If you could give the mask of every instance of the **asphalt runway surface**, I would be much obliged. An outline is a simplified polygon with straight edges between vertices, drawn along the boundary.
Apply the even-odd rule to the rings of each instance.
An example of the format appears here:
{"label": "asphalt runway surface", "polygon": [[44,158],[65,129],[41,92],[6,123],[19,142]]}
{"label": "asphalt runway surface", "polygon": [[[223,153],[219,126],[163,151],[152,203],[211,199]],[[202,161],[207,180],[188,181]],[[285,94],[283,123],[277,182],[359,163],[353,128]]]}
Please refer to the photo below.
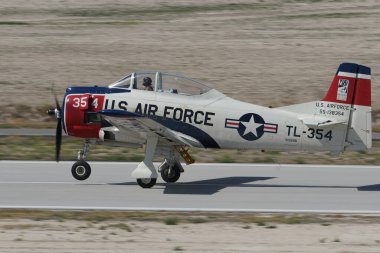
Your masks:
{"label": "asphalt runway surface", "polygon": [[71,175],[71,167],[74,162],[59,162],[15,161],[0,161],[0,208],[85,209],[116,210],[162,210],[195,211],[284,212],[351,213],[380,213],[380,166],[335,166],[313,165],[294,165],[230,164],[195,164],[188,166],[184,166],[185,170],[178,182],[174,184],[167,184],[160,177],[156,186],[150,189],[141,189],[130,175],[138,163],[91,162],[92,172],[90,178],[85,181],[76,181]]}

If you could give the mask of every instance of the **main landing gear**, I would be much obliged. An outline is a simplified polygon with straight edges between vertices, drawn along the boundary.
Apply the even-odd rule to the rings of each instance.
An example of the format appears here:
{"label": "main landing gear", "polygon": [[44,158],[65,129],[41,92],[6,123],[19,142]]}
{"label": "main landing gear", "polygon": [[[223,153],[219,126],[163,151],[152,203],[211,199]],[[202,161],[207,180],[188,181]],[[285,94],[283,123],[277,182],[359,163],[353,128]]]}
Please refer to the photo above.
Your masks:
{"label": "main landing gear", "polygon": [[168,183],[172,183],[177,182],[180,177],[182,171],[183,172],[184,171],[181,165],[178,161],[174,160],[176,161],[168,162],[165,158],[165,161],[159,166],[159,170],[158,170],[161,174],[162,179],[166,182]]}
{"label": "main landing gear", "polygon": [[[180,177],[181,173],[184,172],[184,171],[179,161],[175,161],[172,166],[165,158],[165,160],[159,167],[158,173],[159,171],[163,180],[168,183],[172,183],[177,182]],[[157,182],[157,178],[137,178],[137,183],[143,188],[149,188],[153,187],[156,183]]]}
{"label": "main landing gear", "polygon": [[[179,157],[182,156],[185,160],[187,164],[193,163],[194,161],[187,152],[187,149],[182,147],[178,148],[173,147],[158,147],[159,154],[165,156],[165,161],[159,166],[158,170],[161,174],[163,180],[168,183],[174,183],[179,179],[181,174],[184,170],[179,161]],[[153,157],[156,151],[158,140],[158,136],[154,133],[148,133],[146,146],[145,149],[145,158],[137,167],[132,173],[132,177],[136,178],[137,182],[141,187],[145,188],[149,188],[153,187],[156,183],[158,176],[158,174],[153,163]]]}
{"label": "main landing gear", "polygon": [[177,182],[180,177],[181,173],[185,171],[184,170],[179,160],[180,155],[183,159],[184,159],[187,165],[194,163],[194,159],[189,155],[188,150],[187,148],[178,146],[177,147],[173,147],[168,150],[164,155],[166,158],[164,162],[160,165],[158,170],[161,174],[162,179],[166,182],[168,183],[172,183]]}
{"label": "main landing gear", "polygon": [[140,179],[137,179],[137,183],[143,188],[150,188],[154,186],[156,184],[157,178],[144,178]]}

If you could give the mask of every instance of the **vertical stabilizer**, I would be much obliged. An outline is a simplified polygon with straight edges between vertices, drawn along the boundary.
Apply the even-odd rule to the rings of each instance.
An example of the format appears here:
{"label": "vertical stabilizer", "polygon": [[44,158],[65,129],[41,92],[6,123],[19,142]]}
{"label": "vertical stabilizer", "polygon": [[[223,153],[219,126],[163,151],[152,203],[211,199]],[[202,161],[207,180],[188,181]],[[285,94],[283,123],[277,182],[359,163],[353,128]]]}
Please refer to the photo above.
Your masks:
{"label": "vertical stabilizer", "polygon": [[342,63],[339,67],[337,72],[327,93],[322,101],[334,103],[342,105],[350,105],[350,111],[348,119],[348,125],[345,143],[345,150],[365,150],[372,147],[371,95],[371,73],[370,68],[361,65],[350,63]]}

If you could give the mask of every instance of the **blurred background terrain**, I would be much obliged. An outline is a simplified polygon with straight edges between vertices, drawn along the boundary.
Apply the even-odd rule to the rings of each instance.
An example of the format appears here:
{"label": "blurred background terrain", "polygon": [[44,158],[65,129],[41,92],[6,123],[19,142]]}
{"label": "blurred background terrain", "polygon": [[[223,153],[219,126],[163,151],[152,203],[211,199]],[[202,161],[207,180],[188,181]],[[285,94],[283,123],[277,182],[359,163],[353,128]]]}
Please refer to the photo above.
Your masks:
{"label": "blurred background terrain", "polygon": [[[0,1],[0,127],[55,127],[55,121],[46,115],[46,109],[55,104],[51,89],[52,85],[61,99],[66,87],[80,85],[106,85],[134,71],[158,69],[162,71],[177,72],[203,81],[233,98],[266,106],[280,106],[320,99],[326,92],[340,62],[354,62],[372,67],[372,94],[375,130],[379,129],[376,115],[380,111],[378,74],[380,67],[380,2],[375,0],[356,1],[304,0],[263,1],[237,1],[215,0],[196,1],[182,0],[178,1],[150,0],[111,1],[103,0],[92,1],[56,0],[51,1],[35,0]],[[230,151],[216,155],[211,150],[205,158],[204,153],[195,151],[201,161],[249,162],[311,162],[346,163],[346,156],[325,160],[325,154],[317,154],[315,158],[305,159],[303,153],[298,157],[276,152],[269,155],[256,152]],[[53,155],[52,146],[55,141],[51,138],[23,138],[8,137],[0,139],[0,159],[50,159]],[[143,151],[134,152],[132,158],[125,154],[131,151],[116,148],[112,156],[104,147],[95,149],[91,159],[139,160]],[[373,153],[349,154],[347,159],[359,163],[376,163],[380,154],[375,147]],[[63,151],[64,159],[75,159],[77,150],[81,146],[79,141],[65,138],[67,152]]]}

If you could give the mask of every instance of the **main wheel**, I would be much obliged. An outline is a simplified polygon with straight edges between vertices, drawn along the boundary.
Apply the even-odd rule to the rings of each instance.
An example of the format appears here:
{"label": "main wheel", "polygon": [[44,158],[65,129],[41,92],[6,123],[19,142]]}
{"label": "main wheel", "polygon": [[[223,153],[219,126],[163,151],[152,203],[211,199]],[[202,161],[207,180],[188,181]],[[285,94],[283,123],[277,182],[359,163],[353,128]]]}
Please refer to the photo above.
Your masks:
{"label": "main wheel", "polygon": [[143,178],[141,179],[137,179],[137,183],[143,188],[149,188],[153,187],[156,183],[157,179],[155,178]]}
{"label": "main wheel", "polygon": [[72,166],[72,170],[71,171],[74,178],[78,180],[85,180],[90,176],[91,172],[91,168],[89,164],[85,161],[83,160],[79,160]]}
{"label": "main wheel", "polygon": [[177,181],[180,178],[181,172],[180,168],[175,164],[175,165],[170,168],[170,166],[166,166],[162,167],[161,172],[161,176],[164,181],[168,183],[173,183]]}

